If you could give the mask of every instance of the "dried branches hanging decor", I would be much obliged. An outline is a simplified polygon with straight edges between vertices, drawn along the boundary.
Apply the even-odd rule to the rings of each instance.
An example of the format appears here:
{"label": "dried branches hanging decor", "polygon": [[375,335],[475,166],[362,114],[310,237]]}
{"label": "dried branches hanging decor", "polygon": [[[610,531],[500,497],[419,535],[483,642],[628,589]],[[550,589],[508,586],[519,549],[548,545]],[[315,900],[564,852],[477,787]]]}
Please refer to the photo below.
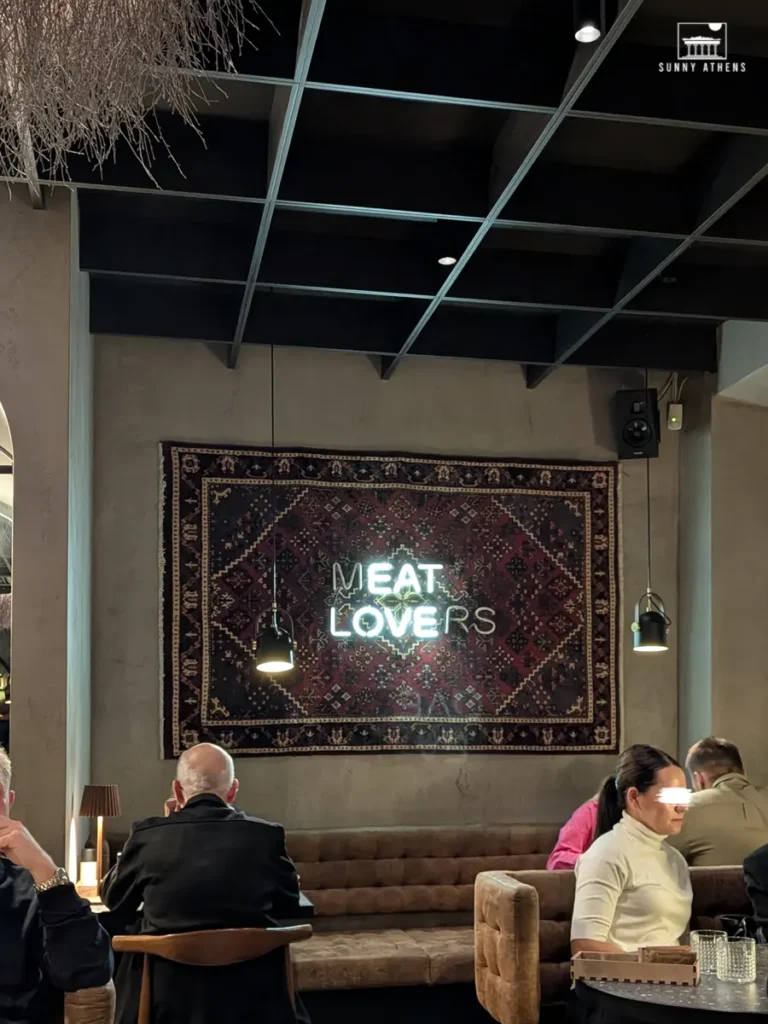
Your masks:
{"label": "dried branches hanging decor", "polygon": [[196,97],[201,96],[199,74],[207,69],[234,70],[232,58],[242,48],[253,13],[262,13],[250,0],[0,0],[0,176],[34,182],[41,164],[47,177],[67,176],[67,158],[78,152],[100,167],[113,152],[118,139],[125,138],[147,171],[159,136],[156,125],[146,117],[148,108],[158,103],[195,126]]}

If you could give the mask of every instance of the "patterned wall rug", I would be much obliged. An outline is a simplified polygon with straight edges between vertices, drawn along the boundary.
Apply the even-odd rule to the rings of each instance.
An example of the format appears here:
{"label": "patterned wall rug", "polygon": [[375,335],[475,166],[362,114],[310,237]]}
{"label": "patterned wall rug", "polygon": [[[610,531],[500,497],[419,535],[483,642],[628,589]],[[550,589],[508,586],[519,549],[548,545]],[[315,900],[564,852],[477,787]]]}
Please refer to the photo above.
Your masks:
{"label": "patterned wall rug", "polygon": [[[558,464],[391,455],[227,448],[165,442],[161,446],[162,500],[161,516],[163,755],[171,758],[201,739],[221,743],[239,755],[422,751],[595,753],[616,751],[619,740],[620,616],[618,467],[614,464]],[[270,607],[272,507],[277,524],[278,599],[295,623],[297,668],[287,676],[253,678],[248,655],[259,615]]]}

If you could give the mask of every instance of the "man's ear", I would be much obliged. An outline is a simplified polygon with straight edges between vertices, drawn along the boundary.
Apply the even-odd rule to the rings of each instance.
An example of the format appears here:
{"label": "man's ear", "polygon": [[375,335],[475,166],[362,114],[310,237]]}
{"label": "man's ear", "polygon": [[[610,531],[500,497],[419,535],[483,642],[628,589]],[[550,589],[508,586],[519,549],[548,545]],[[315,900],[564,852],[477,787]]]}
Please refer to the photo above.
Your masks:
{"label": "man's ear", "polygon": [[8,796],[8,806],[9,812],[12,807],[15,801],[15,791],[9,791]]}
{"label": "man's ear", "polygon": [[239,791],[239,781],[236,779],[234,779],[232,785],[229,790],[226,796],[226,803],[231,805],[235,802],[237,795]]}
{"label": "man's ear", "polygon": [[174,780],[172,784],[172,788],[175,800],[176,800],[178,808],[184,808],[186,801],[183,790],[178,780]]}

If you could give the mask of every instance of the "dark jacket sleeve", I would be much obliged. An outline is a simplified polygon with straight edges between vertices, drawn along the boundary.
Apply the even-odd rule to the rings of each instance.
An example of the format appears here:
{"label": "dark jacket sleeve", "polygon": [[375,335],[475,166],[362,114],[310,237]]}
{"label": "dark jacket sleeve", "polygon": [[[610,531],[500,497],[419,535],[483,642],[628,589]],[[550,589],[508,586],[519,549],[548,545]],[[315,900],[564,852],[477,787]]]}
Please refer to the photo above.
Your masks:
{"label": "dark jacket sleeve", "polygon": [[743,865],[747,891],[753,908],[753,913],[758,925],[763,926],[768,924],[768,844],[757,850],[746,858]]}
{"label": "dark jacket sleeve", "polygon": [[299,881],[295,866],[287,852],[284,829],[278,826],[272,852],[272,859],[275,870],[276,883],[274,893],[272,915],[278,920],[290,920],[296,918],[299,907],[300,892],[299,887]]}
{"label": "dark jacket sleeve", "polygon": [[136,914],[144,899],[144,883],[141,867],[141,850],[142,844],[141,835],[134,832],[129,838],[117,863],[104,879],[100,888],[101,900],[111,912],[112,922],[110,926],[114,932],[116,921],[126,926],[135,919]]}
{"label": "dark jacket sleeve", "polygon": [[72,884],[53,888],[38,895],[38,910],[42,931],[45,970],[53,987],[68,992],[104,986],[111,980],[113,965],[110,939],[87,902],[77,895]]}

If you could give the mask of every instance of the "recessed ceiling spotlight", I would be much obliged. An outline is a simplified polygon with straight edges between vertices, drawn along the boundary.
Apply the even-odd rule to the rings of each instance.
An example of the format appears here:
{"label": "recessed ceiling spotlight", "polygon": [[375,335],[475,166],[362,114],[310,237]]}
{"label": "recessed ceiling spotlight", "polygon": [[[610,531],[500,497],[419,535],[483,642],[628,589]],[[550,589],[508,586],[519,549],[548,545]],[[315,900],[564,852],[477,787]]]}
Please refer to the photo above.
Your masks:
{"label": "recessed ceiling spotlight", "polygon": [[457,263],[457,258],[452,256],[444,256],[438,259],[438,263],[443,266],[451,266]]}
{"label": "recessed ceiling spotlight", "polygon": [[593,43],[601,37],[601,6],[599,0],[574,0],[574,32],[576,40],[581,43]]}

